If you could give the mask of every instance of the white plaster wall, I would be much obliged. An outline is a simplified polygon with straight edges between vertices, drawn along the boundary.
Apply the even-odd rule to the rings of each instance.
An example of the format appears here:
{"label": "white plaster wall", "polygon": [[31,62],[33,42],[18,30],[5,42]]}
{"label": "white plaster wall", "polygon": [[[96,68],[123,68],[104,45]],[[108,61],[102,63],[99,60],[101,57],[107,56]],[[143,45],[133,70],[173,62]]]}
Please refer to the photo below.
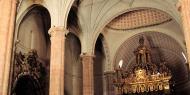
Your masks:
{"label": "white plaster wall", "polygon": [[44,27],[42,22],[42,18],[41,18],[40,14],[36,13],[34,13],[25,18],[21,24],[20,25],[18,34],[18,38],[16,38],[20,41],[18,45],[18,46],[20,50],[26,52],[31,49],[36,49],[38,53],[39,56],[43,58],[46,58],[47,52],[47,42],[45,37],[45,33],[43,27]]}
{"label": "white plaster wall", "polygon": [[144,32],[148,32],[153,31],[163,33],[171,37],[177,41],[183,49],[185,52],[184,38],[183,33],[180,31],[182,31],[180,27],[175,21],[173,21],[159,25],[143,28],[130,30],[114,30],[107,28],[104,29],[103,34],[107,43],[107,48],[109,52],[110,58],[108,59],[110,59],[109,63],[107,63],[105,70],[112,70],[114,69],[113,66],[114,63],[113,62],[115,55],[118,49],[127,39],[136,34]]}
{"label": "white plaster wall", "polygon": [[145,7],[158,9],[163,11],[169,14],[180,26],[181,28],[181,22],[179,13],[177,10],[176,6],[175,6],[177,1],[170,0],[162,2],[164,1],[160,0],[134,0],[134,2],[132,3],[133,0],[84,0],[79,7],[78,18],[79,16],[79,21],[81,28],[81,32],[83,33],[80,38],[83,38],[81,39],[82,45],[82,52],[94,52],[95,43],[98,36],[103,30],[104,27],[113,19],[121,14],[122,14],[130,10],[132,10]]}

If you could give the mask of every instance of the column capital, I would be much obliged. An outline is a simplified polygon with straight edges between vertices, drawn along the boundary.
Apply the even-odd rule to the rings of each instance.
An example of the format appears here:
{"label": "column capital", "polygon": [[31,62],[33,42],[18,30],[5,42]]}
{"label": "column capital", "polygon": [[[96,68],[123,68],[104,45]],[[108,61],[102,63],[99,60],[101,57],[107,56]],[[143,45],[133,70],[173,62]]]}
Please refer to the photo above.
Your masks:
{"label": "column capital", "polygon": [[181,2],[183,1],[179,0],[176,4],[176,7],[179,12],[181,12],[181,5],[182,3]]}
{"label": "column capital", "polygon": [[91,57],[94,58],[96,56],[93,54],[85,53],[81,53],[80,57],[83,58],[87,57]]}
{"label": "column capital", "polygon": [[19,4],[19,0],[14,0],[12,1],[18,5]]}
{"label": "column capital", "polygon": [[114,71],[107,71],[103,73],[103,74],[105,78],[112,77],[113,77],[114,73]]}
{"label": "column capital", "polygon": [[67,34],[69,31],[65,28],[62,26],[54,26],[50,28],[48,32],[49,35],[53,37],[54,36],[58,35]]}
{"label": "column capital", "polygon": [[103,73],[105,74],[103,75],[110,75],[111,73],[111,75],[116,71],[107,71]]}

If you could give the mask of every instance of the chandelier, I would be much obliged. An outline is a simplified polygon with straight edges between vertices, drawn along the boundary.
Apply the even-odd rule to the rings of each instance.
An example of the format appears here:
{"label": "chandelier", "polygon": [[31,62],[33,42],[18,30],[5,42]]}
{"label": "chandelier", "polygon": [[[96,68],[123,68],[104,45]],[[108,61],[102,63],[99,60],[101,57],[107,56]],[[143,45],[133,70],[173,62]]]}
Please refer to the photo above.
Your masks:
{"label": "chandelier", "polygon": [[169,93],[170,91],[170,84],[171,74],[170,70],[166,67],[166,62],[162,62],[158,64],[155,64],[151,62],[151,53],[150,48],[149,48],[145,45],[144,44],[144,37],[141,37],[139,40],[139,45],[135,51],[134,52],[134,53],[136,57],[136,62],[130,69],[126,70],[122,68],[123,61],[121,60],[119,63],[119,67],[115,69],[114,75],[115,77],[113,81],[115,91],[118,95],[127,94],[131,94],[146,93],[153,92],[162,91],[165,93]]}

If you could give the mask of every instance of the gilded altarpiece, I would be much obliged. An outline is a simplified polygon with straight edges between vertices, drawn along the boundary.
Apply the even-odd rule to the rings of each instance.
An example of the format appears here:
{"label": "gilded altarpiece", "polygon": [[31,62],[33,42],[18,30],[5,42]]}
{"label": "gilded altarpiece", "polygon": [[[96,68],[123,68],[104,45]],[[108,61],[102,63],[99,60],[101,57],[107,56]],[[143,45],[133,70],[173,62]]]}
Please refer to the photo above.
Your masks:
{"label": "gilded altarpiece", "polygon": [[49,78],[48,77],[47,67],[42,63],[44,62],[40,62],[38,55],[36,50],[31,50],[27,53],[26,53],[18,52],[20,53],[15,53],[15,58],[13,66],[13,71],[11,83],[11,95],[19,95],[23,94],[30,95],[46,95],[48,91],[46,91],[48,86],[47,82]]}

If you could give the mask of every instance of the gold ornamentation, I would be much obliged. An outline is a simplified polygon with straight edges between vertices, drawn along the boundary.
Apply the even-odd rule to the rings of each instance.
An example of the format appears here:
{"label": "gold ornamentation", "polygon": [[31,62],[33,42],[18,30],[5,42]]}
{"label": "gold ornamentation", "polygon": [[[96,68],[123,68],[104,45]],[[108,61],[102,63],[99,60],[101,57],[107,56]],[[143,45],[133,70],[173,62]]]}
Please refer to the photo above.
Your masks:
{"label": "gold ornamentation", "polygon": [[[37,51],[33,49],[31,50],[27,53],[24,54],[20,52],[15,54],[15,62],[13,66],[14,66],[13,70],[12,87],[12,91],[13,95],[14,95],[15,88],[17,84],[17,81],[21,78],[25,76],[29,76],[35,80],[34,84],[37,88],[39,86],[40,88],[40,93],[42,93],[41,90],[46,91],[43,89],[45,89],[47,78],[47,70],[45,66],[44,67],[40,61],[39,62]],[[40,94],[42,95],[44,94]]]}
{"label": "gold ornamentation", "polygon": [[116,75],[116,77],[113,82],[115,86],[116,92],[117,94],[130,93],[140,93],[156,91],[165,91],[169,92],[170,88],[170,84],[169,82],[171,78],[171,74],[170,70],[166,67],[165,62],[163,62],[158,65],[156,65],[151,62],[150,53],[150,49],[144,45],[144,39],[142,36],[139,41],[140,44],[134,52],[134,53],[136,56],[136,63],[132,69],[127,71],[122,69],[121,67],[117,68],[115,73]]}
{"label": "gold ornamentation", "polygon": [[17,53],[15,57],[16,61],[14,69],[16,70],[15,76],[17,76],[21,73],[26,72],[31,74],[37,77],[38,78],[40,78],[41,74],[40,76],[40,70],[42,67],[41,63],[36,59],[38,58],[37,51],[35,50],[30,50],[28,53],[23,55],[21,52]]}

